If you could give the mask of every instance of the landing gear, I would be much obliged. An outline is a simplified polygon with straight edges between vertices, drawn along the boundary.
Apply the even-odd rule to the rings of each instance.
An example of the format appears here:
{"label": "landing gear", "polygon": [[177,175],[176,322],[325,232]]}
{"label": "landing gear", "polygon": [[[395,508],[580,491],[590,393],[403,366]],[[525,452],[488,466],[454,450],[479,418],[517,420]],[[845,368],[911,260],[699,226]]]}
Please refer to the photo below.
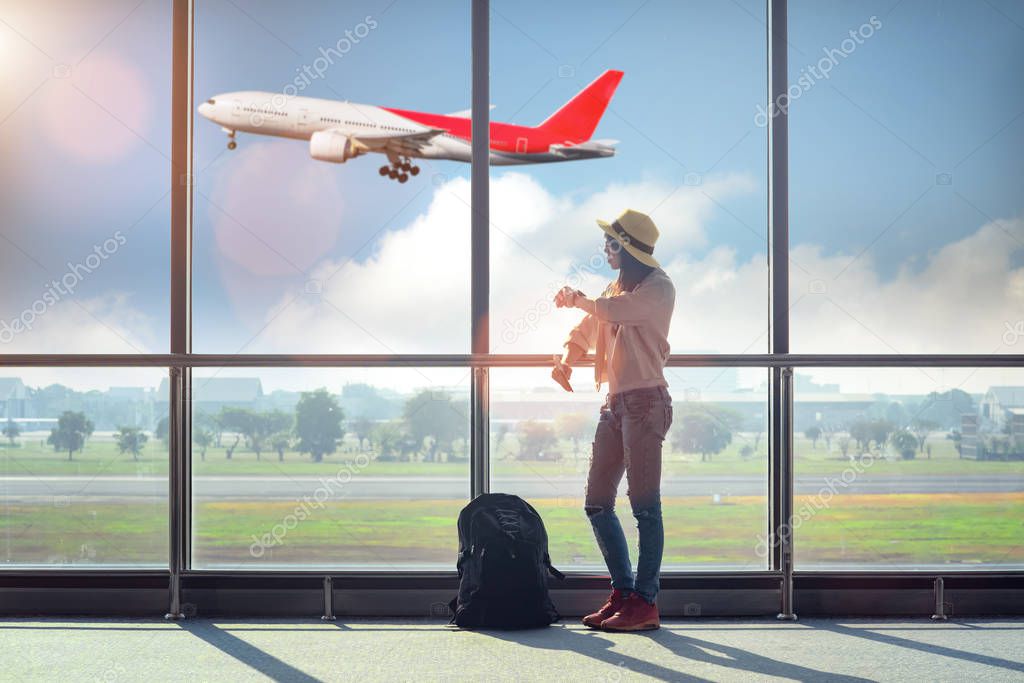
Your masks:
{"label": "landing gear", "polygon": [[400,157],[389,157],[391,162],[390,166],[384,166],[380,167],[379,172],[380,176],[385,176],[400,183],[404,183],[408,181],[410,174],[415,177],[420,172],[420,168],[412,163],[408,157],[404,158]]}
{"label": "landing gear", "polygon": [[235,130],[222,129],[227,133],[229,140],[226,147],[230,150],[236,149],[237,145],[235,138]]}
{"label": "landing gear", "polygon": [[230,150],[234,150],[237,146],[237,142],[234,140],[230,140],[227,144],[227,148]]}

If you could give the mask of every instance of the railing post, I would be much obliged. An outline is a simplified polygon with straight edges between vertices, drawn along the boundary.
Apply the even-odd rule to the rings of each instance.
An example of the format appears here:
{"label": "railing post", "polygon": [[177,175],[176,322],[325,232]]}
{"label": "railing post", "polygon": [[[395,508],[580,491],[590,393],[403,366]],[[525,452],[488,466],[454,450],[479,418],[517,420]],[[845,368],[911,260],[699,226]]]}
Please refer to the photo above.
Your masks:
{"label": "railing post", "polygon": [[793,539],[792,532],[794,485],[793,458],[793,368],[781,368],[780,398],[781,410],[780,414],[782,431],[780,459],[780,478],[781,486],[779,494],[781,514],[778,537],[782,575],[781,584],[781,609],[777,619],[784,620],[797,620],[793,607]]}
{"label": "railing post", "polygon": [[947,616],[945,612],[944,587],[944,579],[941,577],[937,577],[934,582],[933,587],[935,606],[934,612],[931,618],[934,621],[947,621]]}
{"label": "railing post", "polygon": [[184,516],[182,506],[184,502],[183,461],[184,448],[181,442],[182,428],[181,430],[183,398],[182,367],[170,367],[168,430],[169,454],[169,570],[170,574],[169,595],[169,608],[164,618],[171,620],[185,619],[181,603],[181,573],[184,568],[184,553],[183,542],[185,535],[183,528]]}
{"label": "railing post", "polygon": [[330,576],[325,576],[323,580],[323,614],[320,618],[324,621],[335,621],[336,617],[334,612],[333,595],[333,578]]}

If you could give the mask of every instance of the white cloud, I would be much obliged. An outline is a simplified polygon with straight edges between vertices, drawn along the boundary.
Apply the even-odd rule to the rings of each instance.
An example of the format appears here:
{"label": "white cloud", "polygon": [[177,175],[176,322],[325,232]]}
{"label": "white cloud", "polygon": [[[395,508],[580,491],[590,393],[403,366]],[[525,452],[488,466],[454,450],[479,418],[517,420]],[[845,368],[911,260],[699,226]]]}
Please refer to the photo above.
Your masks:
{"label": "white cloud", "polygon": [[[143,312],[131,305],[127,296],[121,293],[112,293],[105,296],[86,299],[63,299],[38,314],[22,312],[15,317],[31,326],[26,330],[20,325],[13,328],[11,318],[4,319],[5,329],[16,329],[16,333],[3,335],[0,353],[11,354],[130,354],[166,352],[169,341],[154,339],[154,316]],[[0,368],[2,376],[18,376],[33,387],[56,383],[82,390],[104,389],[110,386],[155,386],[166,373],[165,369],[135,368]]]}
{"label": "white cloud", "polygon": [[[595,296],[614,275],[603,260],[603,236],[593,218],[615,216],[626,205],[652,211],[663,234],[655,250],[676,286],[677,302],[670,341],[674,352],[767,352],[768,273],[763,254],[740,260],[730,244],[715,244],[705,227],[720,210],[708,195],[723,203],[754,190],[753,182],[741,176],[709,177],[701,188],[684,187],[678,192],[656,181],[611,185],[595,194],[575,199],[553,195],[527,174],[512,172],[496,176],[490,185],[495,226],[491,234],[492,349],[499,353],[556,353],[582,312],[555,308],[549,299],[560,285],[569,281]],[[796,244],[791,251],[792,351],[823,353],[970,353],[1019,352],[1021,347],[1007,345],[1004,333],[1024,316],[1024,269],[1014,266],[1014,255],[1024,243],[1024,219],[986,223],[961,239],[916,258],[890,278],[881,277],[874,256],[881,244],[862,254],[827,253],[817,244]],[[403,228],[381,236],[371,256],[362,262],[325,259],[312,266],[310,283],[287,290],[265,319],[266,327],[246,353],[456,353],[468,351],[470,231],[469,182],[459,177],[437,188],[427,209]],[[151,331],[160,312],[144,314],[121,295],[99,299],[61,302],[0,350],[9,353],[131,353],[167,348]],[[993,377],[968,371],[813,372],[820,381],[841,381],[845,390],[929,391],[969,380],[967,390],[983,390]],[[138,384],[136,370],[71,372],[97,385]],[[59,369],[50,372],[54,381],[71,375]],[[511,337],[505,333],[517,324],[526,329]]]}
{"label": "white cloud", "polygon": [[[581,288],[596,295],[614,275],[603,261],[603,235],[594,218],[613,218],[628,205],[653,211],[662,232],[657,251],[679,256],[665,266],[681,282],[691,282],[696,292],[709,295],[742,277],[746,290],[738,305],[753,312],[758,304],[749,297],[749,286],[767,287],[764,264],[736,264],[731,250],[718,247],[704,261],[688,262],[681,249],[706,243],[704,225],[716,208],[708,193],[720,201],[753,188],[753,181],[737,175],[710,180],[703,188],[678,188],[656,182],[615,184],[578,202],[553,196],[528,175],[514,172],[495,177],[491,182],[492,222],[491,243],[492,349],[497,352],[557,352],[566,333],[579,315],[549,306],[551,296],[577,268],[583,267]],[[268,325],[254,346],[266,351],[300,351],[312,353],[444,353],[468,351],[470,230],[469,183],[460,177],[438,188],[428,209],[404,229],[389,233],[378,242],[376,252],[364,262],[324,261],[312,270],[313,294],[305,287],[287,292],[268,316]],[[756,317],[745,318],[721,332],[736,337],[728,350],[742,351],[760,332]],[[528,316],[537,326],[511,343],[502,343],[504,327]],[[692,334],[684,325],[680,340],[717,349],[706,336]]]}
{"label": "white cloud", "polygon": [[826,256],[818,245],[796,245],[791,252],[792,260],[802,267],[791,266],[792,348],[794,352],[835,353],[967,353],[986,354],[1012,351],[1002,340],[1007,325],[1024,317],[1024,269],[1013,267],[1012,255],[1024,245],[1024,219],[988,222],[970,234],[917,259],[917,269],[905,264],[894,277],[885,281],[879,276],[872,249],[859,256],[841,253]]}
{"label": "white cloud", "polygon": [[[728,244],[714,244],[705,227],[724,202],[755,190],[754,182],[743,176],[708,177],[702,187],[673,188],[657,181],[610,185],[596,194],[576,199],[554,196],[527,174],[511,172],[495,176],[490,187],[494,228],[491,234],[492,350],[499,353],[556,353],[581,312],[554,308],[549,298],[581,268],[578,286],[595,296],[615,274],[603,263],[603,235],[594,222],[595,217],[613,218],[627,205],[651,212],[662,231],[656,251],[677,288],[677,303],[671,334],[673,352],[767,352],[768,272],[763,254],[742,261]],[[853,254],[825,254],[819,245],[799,244],[793,246],[792,289],[794,302],[816,280],[826,282],[825,293],[805,295],[792,312],[793,351],[879,353],[991,352],[997,350],[1007,322],[1024,316],[1024,271],[1012,267],[1011,254],[1024,238],[1020,219],[985,225],[960,240],[915,260],[916,269],[904,268],[892,279],[882,279],[869,251],[855,260]],[[381,239],[373,256],[363,263],[324,261],[313,272],[324,284],[323,296],[341,311],[300,290],[288,291],[268,317],[268,326],[254,346],[263,351],[326,353],[446,353],[467,351],[469,318],[469,183],[457,178],[438,188],[428,209],[407,226]],[[520,334],[507,332],[518,324]]]}

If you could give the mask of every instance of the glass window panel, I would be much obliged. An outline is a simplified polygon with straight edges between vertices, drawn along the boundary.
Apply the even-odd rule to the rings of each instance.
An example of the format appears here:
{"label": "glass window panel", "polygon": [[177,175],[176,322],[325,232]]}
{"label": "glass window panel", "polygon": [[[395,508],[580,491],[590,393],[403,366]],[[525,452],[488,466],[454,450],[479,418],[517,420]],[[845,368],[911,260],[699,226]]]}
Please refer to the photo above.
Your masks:
{"label": "glass window panel", "polygon": [[795,0],[789,4],[791,259],[792,351],[806,353],[1020,353],[1019,338],[1024,334],[1022,272],[1024,237],[1024,164],[1024,88],[1019,87],[1024,63],[1024,5],[1010,2],[933,2],[926,0],[846,2]]}
{"label": "glass window panel", "polygon": [[1024,565],[1021,525],[1024,514],[1024,371],[1016,369],[961,368],[806,369],[795,372],[794,430],[796,493],[793,521],[796,565],[802,569],[1021,569]]}
{"label": "glass window panel", "polygon": [[[201,352],[340,353],[464,353],[469,351],[469,164],[442,158],[468,154],[469,142],[460,138],[469,119],[443,119],[457,134],[435,135],[435,115],[469,108],[469,10],[463,1],[397,4],[389,0],[360,3],[315,2],[298,11],[279,3],[248,1],[197,4],[196,99],[200,104],[195,115],[194,349]],[[418,152],[428,157],[407,163],[406,182],[381,175],[378,170]],[[431,49],[422,50],[427,35]]]}
{"label": "glass window panel", "polygon": [[[673,402],[673,420],[663,446],[661,492],[665,531],[664,570],[762,570],[767,568],[767,376],[764,369],[670,367],[665,369]],[[561,569],[607,571],[584,509],[584,493],[602,396],[590,389],[568,394],[550,384],[549,369],[504,368],[491,371],[491,490],[518,494],[535,506],[545,520],[553,563]],[[636,526],[626,493],[626,476],[620,482],[616,510],[630,545],[634,569],[637,558]],[[700,426],[711,423],[720,438]],[[591,368],[576,369],[583,377]]]}
{"label": "glass window panel", "polygon": [[192,471],[193,565],[198,568],[231,568],[320,567],[392,570],[415,568],[454,569],[458,548],[456,518],[469,499],[469,369],[462,368],[300,369],[248,369],[195,369],[193,377]]}
{"label": "glass window panel", "polygon": [[0,372],[0,565],[16,567],[93,567],[166,568],[168,560],[168,473],[166,368],[7,368]]}
{"label": "glass window panel", "polygon": [[0,353],[151,353],[168,351],[170,132],[170,4],[113,0],[85,3],[62,0],[44,3],[4,3],[0,39],[4,86],[0,94],[0,226]]}
{"label": "glass window panel", "polygon": [[[628,207],[649,214],[661,232],[653,252],[676,286],[676,315],[669,337],[673,353],[763,352],[767,350],[768,275],[766,259],[766,129],[757,118],[757,104],[763,101],[766,85],[765,2],[617,3],[557,2],[492,2],[491,61],[492,120],[521,126],[492,125],[491,211],[491,348],[500,353],[558,353],[569,329],[583,316],[555,308],[551,297],[566,283],[595,298],[617,274],[605,262],[603,233],[595,220],[612,221]],[[554,164],[558,154],[579,159]]]}

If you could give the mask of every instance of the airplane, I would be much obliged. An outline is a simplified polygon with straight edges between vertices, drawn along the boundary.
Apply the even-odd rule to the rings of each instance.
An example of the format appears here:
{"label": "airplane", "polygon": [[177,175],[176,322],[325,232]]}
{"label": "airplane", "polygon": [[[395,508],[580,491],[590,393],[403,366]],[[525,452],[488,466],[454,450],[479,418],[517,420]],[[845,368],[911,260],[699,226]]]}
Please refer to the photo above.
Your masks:
{"label": "airplane", "polygon": [[[243,132],[304,140],[308,140],[312,159],[341,163],[372,152],[386,155],[390,164],[379,167],[379,175],[403,183],[421,171],[413,159],[432,159],[471,162],[471,112],[463,111],[443,115],[409,110],[257,91],[241,91],[216,95],[197,107],[200,115],[221,126],[228,136],[228,149],[236,149],[236,132]],[[607,70],[537,126],[525,126],[496,122],[490,122],[490,165],[546,163],[614,156],[616,140],[591,140],[592,135],[623,76],[623,71]]]}

